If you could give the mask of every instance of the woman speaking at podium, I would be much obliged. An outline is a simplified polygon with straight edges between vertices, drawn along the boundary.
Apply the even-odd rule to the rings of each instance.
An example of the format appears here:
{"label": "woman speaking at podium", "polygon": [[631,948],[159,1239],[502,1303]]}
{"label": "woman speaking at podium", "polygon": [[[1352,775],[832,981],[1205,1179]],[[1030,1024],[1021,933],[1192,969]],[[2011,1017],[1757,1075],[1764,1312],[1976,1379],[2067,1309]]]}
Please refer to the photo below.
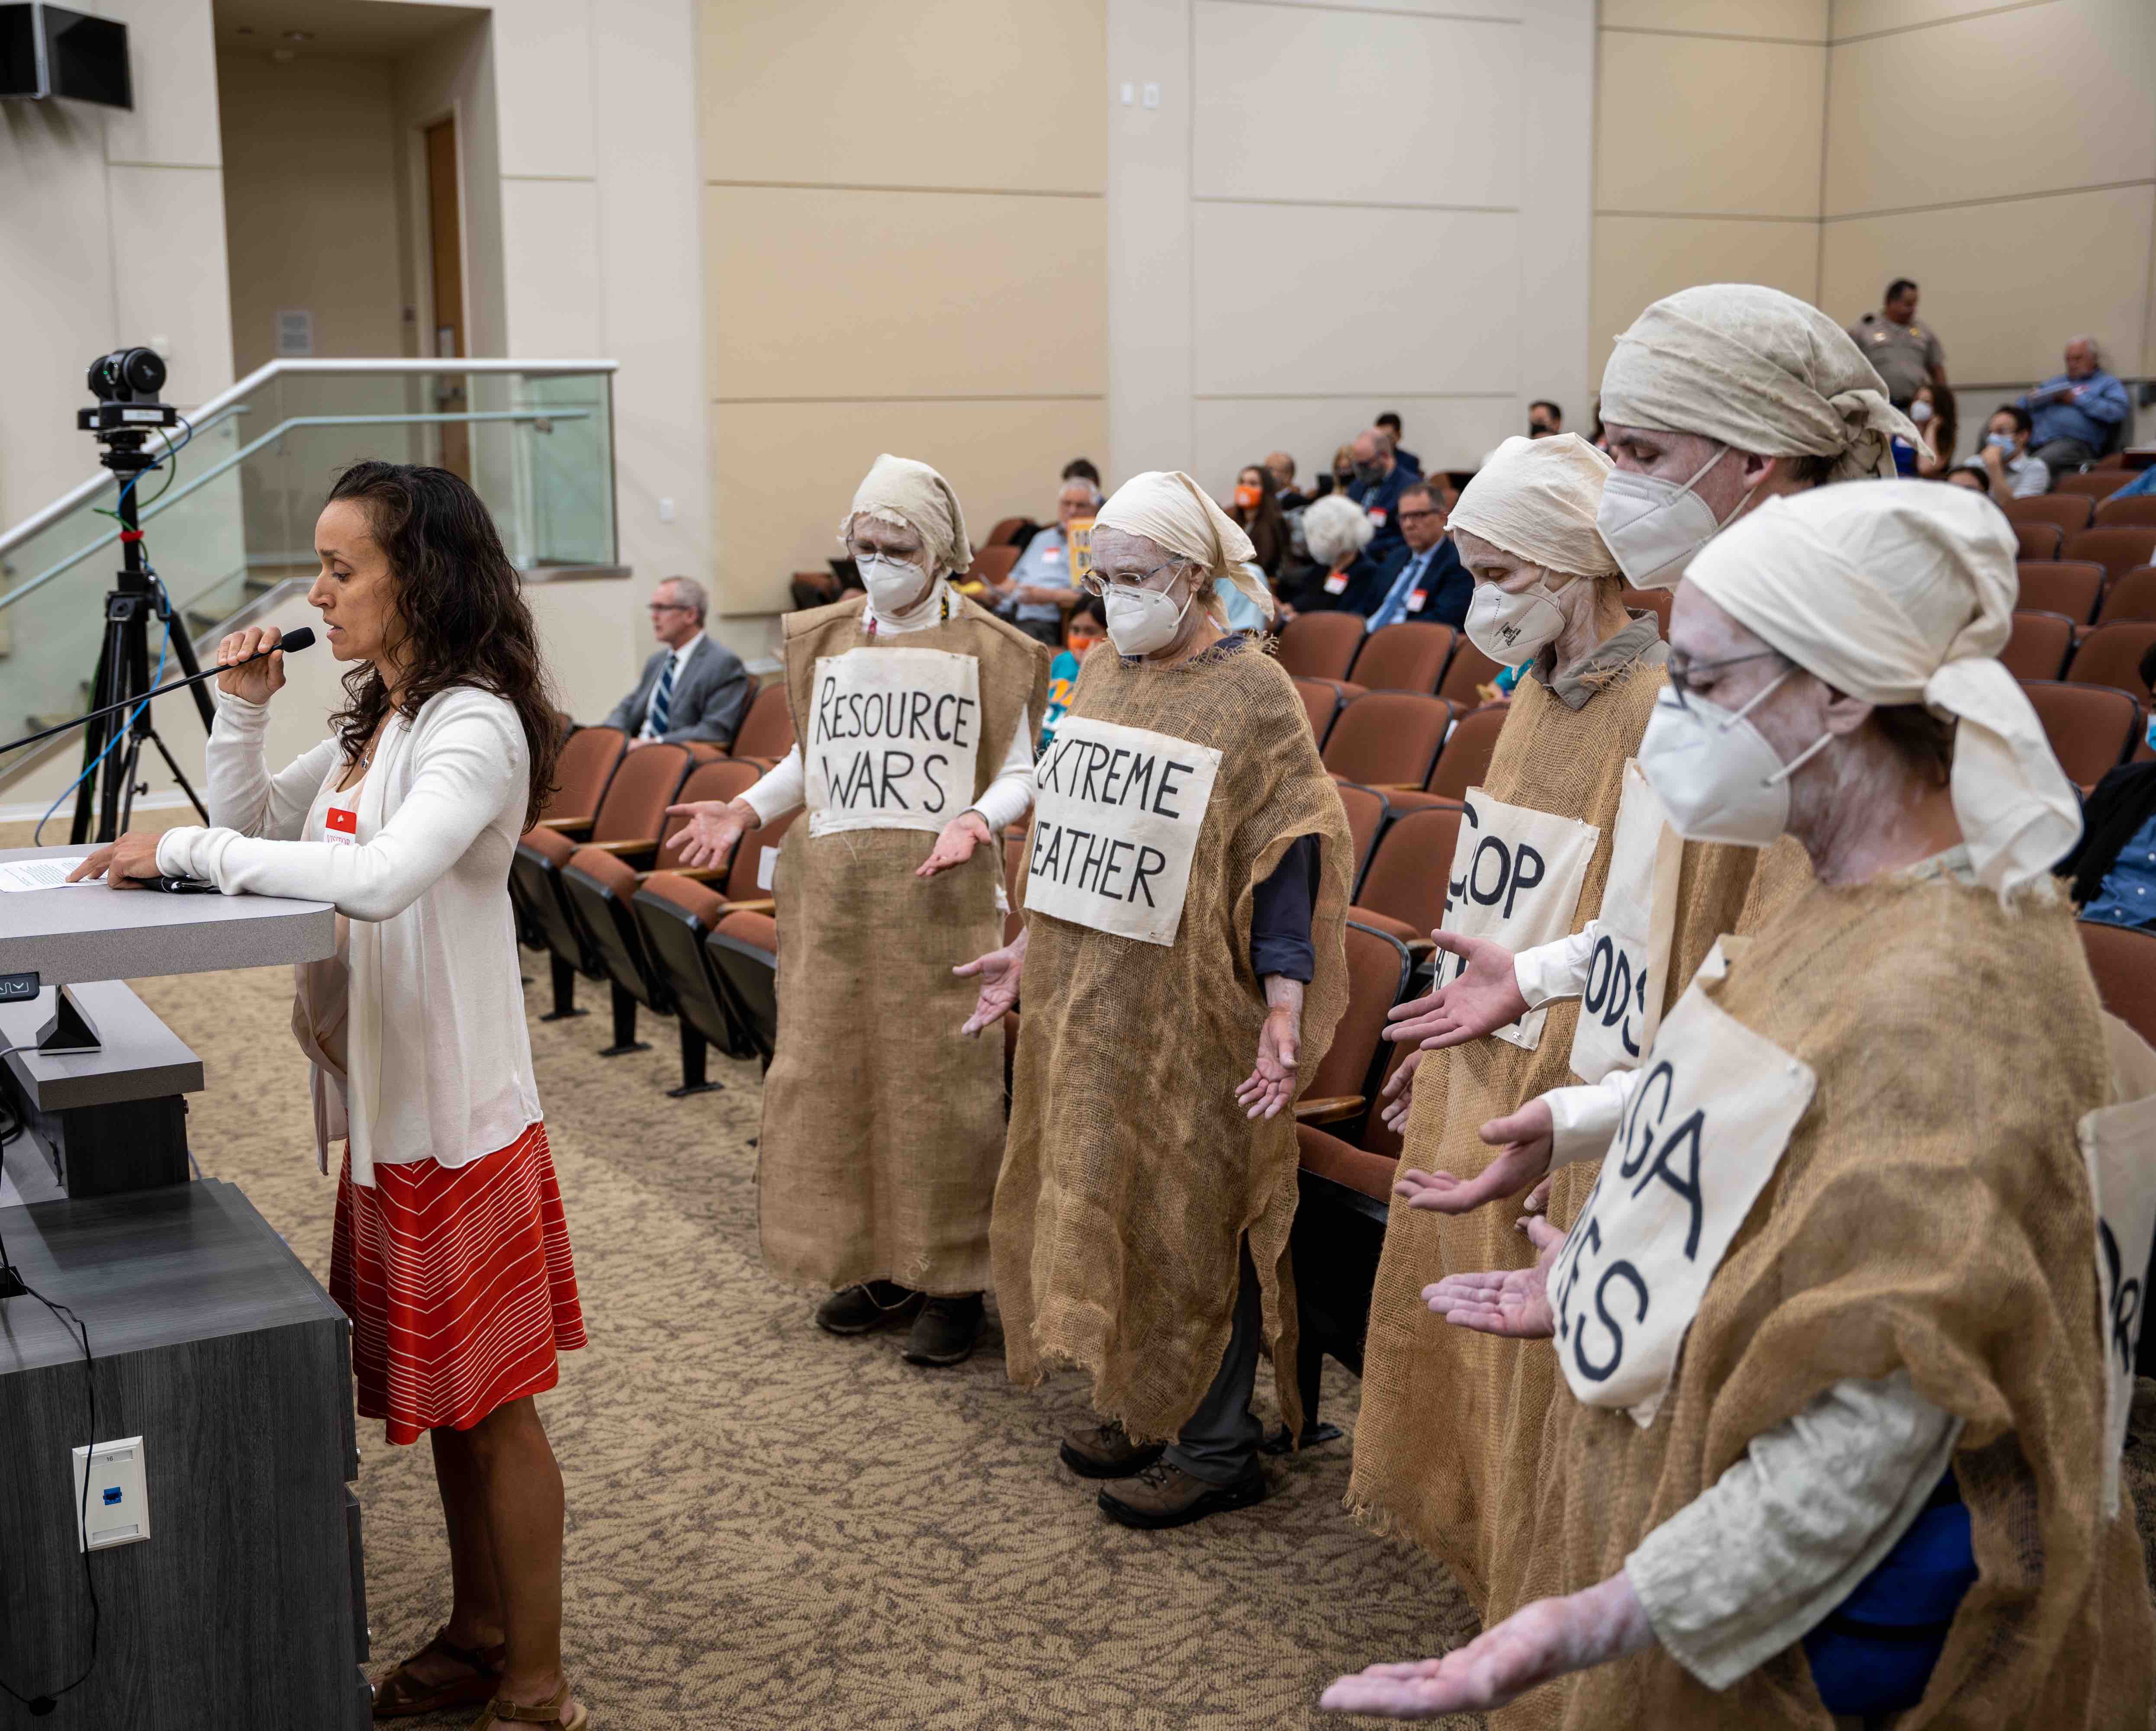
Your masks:
{"label": "woman speaking at podium", "polygon": [[493,521],[467,483],[444,470],[368,461],[340,476],[316,526],[320,573],[310,592],[336,659],[352,664],[330,737],[273,776],[264,760],[268,703],[285,677],[271,628],[249,628],[219,644],[218,710],[207,752],[211,826],[123,836],[77,869],[118,886],[164,873],[209,880],[221,891],[329,901],[339,910],[337,953],[300,968],[293,1027],[312,1065],[319,1156],[342,1136],[330,1291],[352,1322],[358,1410],[399,1444],[430,1434],[450,1545],[454,1607],[438,1636],[377,1685],[377,1718],[488,1702],[478,1723],[588,1723],[560,1668],[562,1480],[531,1397],[557,1384],[557,1353],[585,1343],[565,1223],[533,1078],[507,881],[514,847],[547,792],[559,742],[531,617]]}

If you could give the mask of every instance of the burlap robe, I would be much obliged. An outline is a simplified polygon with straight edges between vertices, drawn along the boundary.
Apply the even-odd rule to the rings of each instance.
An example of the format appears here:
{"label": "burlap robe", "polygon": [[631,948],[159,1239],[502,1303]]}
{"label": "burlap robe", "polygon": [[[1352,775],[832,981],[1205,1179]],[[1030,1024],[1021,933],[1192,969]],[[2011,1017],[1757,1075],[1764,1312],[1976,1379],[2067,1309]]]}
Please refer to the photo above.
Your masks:
{"label": "burlap robe", "polygon": [[[766,1260],[782,1277],[834,1288],[875,1278],[945,1296],[978,1292],[988,1284],[988,1217],[1004,1133],[1002,1040],[960,1035],[978,992],[951,969],[1001,944],[1001,845],[982,845],[966,865],[924,881],[912,876],[937,840],[926,830],[850,830],[812,838],[805,816],[784,837],[774,881],[778,914],[778,1037],[764,1090],[759,1163],[760,1224]],[[973,800],[993,781],[1023,713],[1031,737],[1043,716],[1049,660],[1045,649],[961,596],[957,616],[937,626],[886,639],[889,646],[972,655],[978,662],[981,722]],[[786,681],[798,739],[808,745],[816,659],[877,643],[860,625],[865,597],[786,618]]]}
{"label": "burlap robe", "polygon": [[1351,886],[1352,842],[1338,794],[1320,760],[1292,681],[1260,649],[1244,642],[1166,669],[1122,664],[1105,645],[1086,657],[1069,712],[1218,747],[1224,754],[1199,838],[1177,941],[1164,947],[1030,912],[1008,1146],[996,1194],[993,1261],[1011,1377],[1031,1384],[1060,1364],[1090,1372],[1094,1408],[1142,1440],[1174,1437],[1216,1377],[1230,1332],[1244,1234],[1262,1287],[1265,1330],[1291,1435],[1301,1429],[1295,1374],[1295,1301],[1286,1246],[1297,1197],[1296,1132],[1291,1114],[1252,1123],[1234,1096],[1253,1067],[1265,1003],[1249,959],[1253,892],[1298,836],[1317,835],[1323,858],[1312,933],[1317,962],[1301,1017],[1301,1076],[1314,1075],[1346,1004],[1344,912]]}
{"label": "burlap robe", "polygon": [[[1969,1510],[1979,1577],[1961,1606],[1925,1698],[1895,1728],[2147,1728],[2156,1682],[2156,1633],[2130,1497],[2109,1521],[2100,1513],[2106,1383],[2092,1201],[2075,1129],[2082,1113],[2108,1102],[2111,1079],[2096,994],[2065,907],[2000,909],[1994,893],[1935,881],[1812,891],[1752,939],[1729,942],[1730,974],[1710,989],[1722,1009],[1813,1068],[1817,1093],[1706,1292],[1653,1425],[1558,1395],[1542,1436],[1543,1481],[1505,1543],[1536,1558],[1536,1593],[1568,1592],[1611,1575],[1640,1538],[1713,1484],[1757,1435],[1788,1419],[1840,1379],[1881,1379],[1905,1366],[1920,1395],[1965,1420],[1953,1466]],[[1560,1722],[1568,1728],[1827,1726],[1801,1646],[1792,1646],[1722,1693],[1710,1692],[1659,1648],[1533,1692],[1493,1718],[1502,1727]],[[1502,1343],[1553,1361],[1548,1343]]]}
{"label": "burlap robe", "polygon": [[[1517,1606],[1493,1590],[1493,1559],[1508,1554],[1522,1502],[1537,1493],[1536,1444],[1558,1380],[1552,1359],[1511,1350],[1507,1343],[1452,1327],[1427,1310],[1422,1288],[1448,1274],[1529,1264],[1532,1248],[1516,1227],[1524,1196],[1453,1218],[1393,1205],[1372,1302],[1348,1504],[1368,1525],[1404,1533],[1446,1564],[1488,1621]],[[1606,881],[1625,760],[1635,754],[1666,675],[1660,664],[1639,662],[1573,711],[1533,676],[1522,680],[1482,785],[1491,798],[1597,825],[1601,832],[1573,920],[1576,931],[1597,914]],[[1568,1061],[1580,1004],[1576,997],[1552,1003],[1535,1051],[1492,1038],[1427,1055],[1416,1074],[1399,1167],[1472,1175],[1496,1152],[1480,1142],[1478,1127],[1551,1088],[1576,1082]],[[1787,842],[1767,854],[1738,847],[1688,845],[1683,849],[1664,1005],[1673,1004],[1717,935],[1743,927],[1756,897],[1791,897],[1811,876],[1801,850]],[[1553,1221],[1568,1225],[1591,1189],[1598,1165],[1592,1162],[1561,1169],[1548,1205]]]}

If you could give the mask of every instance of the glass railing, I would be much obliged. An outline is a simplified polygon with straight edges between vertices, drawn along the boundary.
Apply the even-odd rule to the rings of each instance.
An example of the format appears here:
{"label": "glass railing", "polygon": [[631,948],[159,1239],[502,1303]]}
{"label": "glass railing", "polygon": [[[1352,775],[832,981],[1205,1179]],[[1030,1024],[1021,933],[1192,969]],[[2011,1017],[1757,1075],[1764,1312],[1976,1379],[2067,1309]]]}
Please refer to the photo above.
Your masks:
{"label": "glass railing", "polygon": [[[172,455],[136,485],[145,551],[197,645],[213,641],[224,621],[284,580],[313,575],[313,525],[332,480],[346,465],[365,458],[445,465],[466,477],[493,513],[512,562],[525,572],[617,562],[610,362],[276,361],[203,406],[172,437]],[[104,630],[104,599],[121,562],[116,478],[100,471],[52,506],[0,536],[0,740],[84,712]],[[0,787],[44,754],[35,747],[0,758]],[[83,434],[86,463],[96,454]]]}

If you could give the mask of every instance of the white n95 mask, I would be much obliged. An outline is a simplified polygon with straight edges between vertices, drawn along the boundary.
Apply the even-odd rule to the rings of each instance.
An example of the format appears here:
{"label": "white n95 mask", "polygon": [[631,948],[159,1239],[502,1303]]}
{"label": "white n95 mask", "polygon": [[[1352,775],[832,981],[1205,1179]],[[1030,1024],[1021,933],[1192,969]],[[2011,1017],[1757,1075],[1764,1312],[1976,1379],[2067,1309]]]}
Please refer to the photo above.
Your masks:
{"label": "white n95 mask", "polygon": [[886,618],[917,604],[924,596],[922,568],[910,562],[880,554],[857,557],[856,567],[876,613]]}
{"label": "white n95 mask", "polygon": [[1125,584],[1110,584],[1104,598],[1106,632],[1117,655],[1127,659],[1158,651],[1174,640],[1197,590],[1194,587],[1181,608],[1177,607],[1167,593]]}
{"label": "white n95 mask", "polygon": [[1640,588],[1674,588],[1691,558],[1724,526],[1694,490],[1697,483],[1730,449],[1725,447],[1713,454],[1689,480],[1681,485],[1666,479],[1615,469],[1606,476],[1597,513],[1597,529],[1628,581]]}
{"label": "white n95 mask", "polygon": [[1770,683],[1739,711],[1730,711],[1695,694],[1688,694],[1682,706],[1668,696],[1654,707],[1636,755],[1642,771],[1664,806],[1672,827],[1686,840],[1764,848],[1772,845],[1787,830],[1789,806],[1789,777],[1825,746],[1831,736],[1825,734],[1786,766],[1769,742],[1746,717],[1797,669],[1792,668]]}
{"label": "white n95 mask", "polygon": [[1477,581],[1463,624],[1473,645],[1491,659],[1508,666],[1534,659],[1562,633],[1565,617],[1553,598],[1578,580],[1575,577],[1553,592],[1540,582],[1520,593],[1508,593],[1491,583]]}

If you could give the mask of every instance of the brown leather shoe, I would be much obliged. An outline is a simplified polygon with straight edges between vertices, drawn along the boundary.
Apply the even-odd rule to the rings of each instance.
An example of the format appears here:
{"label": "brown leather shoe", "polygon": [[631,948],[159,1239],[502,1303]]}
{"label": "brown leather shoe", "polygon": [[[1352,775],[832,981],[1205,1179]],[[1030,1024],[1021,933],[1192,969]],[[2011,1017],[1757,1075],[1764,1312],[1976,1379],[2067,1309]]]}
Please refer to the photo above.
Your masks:
{"label": "brown leather shoe", "polygon": [[924,1295],[886,1281],[877,1281],[846,1287],[831,1294],[819,1307],[814,1318],[818,1327],[837,1336],[856,1336],[911,1320],[921,1304]]}
{"label": "brown leather shoe", "polygon": [[1248,1507],[1265,1500],[1269,1489],[1262,1472],[1254,1461],[1243,1477],[1228,1485],[1218,1485],[1198,1479],[1162,1461],[1100,1492],[1096,1502],[1102,1513],[1120,1524],[1141,1529],[1163,1529],[1187,1524],[1217,1513]]}
{"label": "brown leather shoe", "polygon": [[914,1322],[901,1357],[908,1363],[924,1367],[949,1367],[962,1363],[972,1354],[983,1329],[985,1311],[981,1294],[927,1298]]}
{"label": "brown leather shoe", "polygon": [[1137,1445],[1132,1442],[1120,1423],[1109,1422],[1075,1425],[1065,1431],[1060,1449],[1060,1459],[1081,1477],[1097,1480],[1125,1478],[1142,1470],[1161,1458],[1164,1444]]}

